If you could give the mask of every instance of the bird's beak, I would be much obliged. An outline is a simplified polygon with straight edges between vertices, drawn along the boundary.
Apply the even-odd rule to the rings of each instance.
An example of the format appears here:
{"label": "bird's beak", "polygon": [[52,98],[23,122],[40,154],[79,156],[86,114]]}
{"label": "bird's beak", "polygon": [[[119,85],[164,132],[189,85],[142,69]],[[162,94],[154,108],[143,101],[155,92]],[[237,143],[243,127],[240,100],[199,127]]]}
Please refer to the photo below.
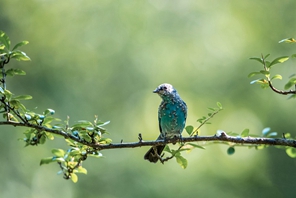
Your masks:
{"label": "bird's beak", "polygon": [[152,92],[155,93],[159,93],[159,89],[157,88]]}

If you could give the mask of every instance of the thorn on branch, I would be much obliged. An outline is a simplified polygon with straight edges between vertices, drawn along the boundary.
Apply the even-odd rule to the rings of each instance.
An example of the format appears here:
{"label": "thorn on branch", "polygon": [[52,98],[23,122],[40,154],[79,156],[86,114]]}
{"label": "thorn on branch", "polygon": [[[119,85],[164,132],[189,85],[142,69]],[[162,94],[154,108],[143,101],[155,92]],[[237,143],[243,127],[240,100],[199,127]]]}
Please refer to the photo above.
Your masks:
{"label": "thorn on branch", "polygon": [[142,139],[142,134],[140,132],[138,135],[139,142],[142,142],[143,138]]}

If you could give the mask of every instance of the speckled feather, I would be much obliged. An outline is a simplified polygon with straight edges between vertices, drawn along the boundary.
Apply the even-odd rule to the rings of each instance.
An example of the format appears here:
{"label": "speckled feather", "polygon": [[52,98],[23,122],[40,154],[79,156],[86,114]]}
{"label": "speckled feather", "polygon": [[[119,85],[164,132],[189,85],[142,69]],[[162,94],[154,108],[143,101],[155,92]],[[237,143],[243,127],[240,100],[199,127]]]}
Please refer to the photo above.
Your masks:
{"label": "speckled feather", "polygon": [[[180,137],[181,134],[185,126],[187,115],[187,108],[186,104],[180,97],[176,90],[169,84],[165,83],[158,86],[153,92],[158,94],[162,99],[161,103],[158,110],[158,114],[159,126],[160,134],[157,140],[168,138]],[[155,154],[153,147],[145,154],[144,159],[154,163],[158,162],[158,158]],[[165,146],[156,146],[156,148],[158,155],[162,155],[161,154]]]}

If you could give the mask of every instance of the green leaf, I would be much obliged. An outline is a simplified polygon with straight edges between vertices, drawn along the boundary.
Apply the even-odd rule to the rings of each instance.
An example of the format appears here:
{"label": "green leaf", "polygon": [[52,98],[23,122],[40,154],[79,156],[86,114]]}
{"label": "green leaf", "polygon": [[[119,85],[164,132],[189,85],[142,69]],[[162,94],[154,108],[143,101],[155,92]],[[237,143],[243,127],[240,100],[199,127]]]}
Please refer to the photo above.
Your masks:
{"label": "green leaf", "polygon": [[71,176],[71,180],[75,183],[77,183],[78,179],[78,176],[74,173],[72,173]]}
{"label": "green leaf", "polygon": [[84,120],[80,120],[79,122],[78,120],[78,123],[73,125],[72,127],[75,128],[85,128],[89,126],[93,126],[93,124],[89,121]]}
{"label": "green leaf", "polygon": [[296,58],[296,54],[292,54],[291,57],[292,58]]}
{"label": "green leaf", "polygon": [[10,39],[9,38],[4,32],[0,30],[0,43],[2,43],[7,49],[8,51],[10,48]]}
{"label": "green leaf", "polygon": [[205,149],[205,147],[192,143],[187,143],[187,144],[192,146],[196,148],[203,149]]}
{"label": "green leaf", "polygon": [[49,157],[41,159],[40,164],[40,166],[44,164],[48,164],[57,161],[52,157]]}
{"label": "green leaf", "polygon": [[296,40],[293,38],[288,38],[284,39],[278,42],[281,43],[296,43]]}
{"label": "green leaf", "polygon": [[279,63],[282,63],[288,60],[289,58],[289,56],[281,56],[283,57],[279,57],[273,60],[268,67],[270,68],[272,66]]}
{"label": "green leaf", "polygon": [[39,142],[40,144],[44,144],[46,141],[46,135],[44,134],[40,137]]}
{"label": "green leaf", "polygon": [[271,129],[268,127],[267,127],[263,129],[262,132],[263,136],[265,136],[269,133]]}
{"label": "green leaf", "polygon": [[28,95],[21,95],[14,97],[11,99],[18,100],[27,100],[32,99],[32,96]]}
{"label": "green leaf", "polygon": [[253,57],[249,59],[254,60],[255,60],[261,63],[262,64],[263,64],[263,60],[261,58]]}
{"label": "green leaf", "polygon": [[13,51],[18,48],[22,46],[26,45],[30,42],[26,41],[21,41],[23,42],[20,42],[13,47],[12,51]]}
{"label": "green leaf", "polygon": [[47,109],[44,111],[44,115],[49,115],[47,114],[53,115],[55,112],[55,110],[51,109]]}
{"label": "green leaf", "polygon": [[75,172],[80,173],[87,174],[87,170],[81,166],[79,166],[75,171]]}
{"label": "green leaf", "polygon": [[286,149],[286,152],[288,156],[292,158],[296,158],[296,149],[291,147],[290,147]]}
{"label": "green leaf", "polygon": [[269,75],[270,73],[270,72],[265,70],[261,70],[260,73],[265,75]]}
{"label": "green leaf", "polygon": [[217,105],[219,109],[223,109],[222,104],[219,102],[217,102],[216,105]]}
{"label": "green leaf", "polygon": [[184,169],[186,169],[186,168],[188,164],[187,160],[183,157],[180,155],[176,156],[178,155],[174,156],[176,157],[176,160],[179,165]]}
{"label": "green leaf", "polygon": [[271,78],[271,80],[278,79],[282,80],[282,76],[278,74],[274,76]]}
{"label": "green leaf", "polygon": [[167,153],[172,153],[172,152],[169,146],[167,144],[164,149],[164,151],[169,152]]}
{"label": "green leaf", "polygon": [[101,138],[99,141],[100,144],[110,144],[112,141],[112,139],[108,138]]}
{"label": "green leaf", "polygon": [[268,58],[270,54],[267,54],[264,58],[264,60],[267,59],[267,56]]}
{"label": "green leaf", "polygon": [[17,50],[15,51],[14,51],[10,54],[10,58],[13,58],[19,61],[29,61],[32,59],[28,58],[30,57],[25,54],[27,53]]}
{"label": "green leaf", "polygon": [[229,147],[227,150],[227,154],[230,155],[234,154],[235,152],[235,148],[233,147]]}
{"label": "green leaf", "polygon": [[51,140],[54,140],[54,135],[52,133],[46,132],[45,133],[47,138]]}
{"label": "green leaf", "polygon": [[241,134],[241,137],[248,137],[249,135],[249,129],[244,129]]}
{"label": "green leaf", "polygon": [[64,157],[65,153],[65,151],[61,149],[52,149],[52,151],[51,151],[55,156],[60,157]]}
{"label": "green leaf", "polygon": [[26,72],[20,69],[9,69],[6,71],[6,75],[10,76],[19,75],[26,75]]}
{"label": "green leaf", "polygon": [[288,82],[287,84],[286,82],[286,86],[285,84],[284,89],[286,89],[286,90],[295,85],[296,83],[296,78],[291,78]]}
{"label": "green leaf", "polygon": [[262,73],[258,72],[251,72],[248,76],[249,78]]}
{"label": "green leaf", "polygon": [[185,127],[185,129],[189,136],[190,135],[191,135],[194,129],[194,127],[190,125],[189,125]]}

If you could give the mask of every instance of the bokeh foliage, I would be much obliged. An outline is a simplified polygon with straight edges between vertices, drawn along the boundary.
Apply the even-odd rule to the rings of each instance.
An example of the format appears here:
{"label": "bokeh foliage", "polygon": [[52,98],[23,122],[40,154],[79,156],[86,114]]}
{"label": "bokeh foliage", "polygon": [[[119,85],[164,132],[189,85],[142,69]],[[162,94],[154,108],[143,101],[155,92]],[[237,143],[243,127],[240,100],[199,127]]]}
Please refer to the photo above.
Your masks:
{"label": "bokeh foliage", "polygon": [[[250,85],[247,75],[258,66],[247,58],[270,53],[273,58],[295,53],[295,46],[276,44],[280,39],[294,36],[295,30],[292,25],[296,18],[294,1],[263,2],[253,1],[155,1],[55,1],[13,1],[3,0],[0,7],[0,28],[10,36],[12,41],[30,40],[30,47],[24,47],[32,62],[21,63],[14,62],[17,68],[26,68],[27,76],[9,82],[9,89],[13,89],[18,95],[29,94],[34,96],[34,102],[27,102],[25,107],[43,110],[49,108],[56,109],[56,116],[65,119],[69,114],[70,120],[93,119],[93,115],[98,115],[103,120],[113,120],[108,128],[111,133],[111,137],[115,142],[137,140],[137,134],[142,133],[144,139],[154,139],[158,136],[157,109],[160,99],[151,93],[159,83],[168,82],[174,85],[187,104],[189,109],[187,124],[195,124],[197,118],[207,113],[207,107],[218,101],[222,103],[225,110],[200,132],[204,134],[214,134],[218,128],[235,132],[248,128],[252,134],[260,134],[263,128],[268,126],[279,133],[288,132],[295,136],[294,108],[295,100],[289,100],[266,89]],[[141,159],[148,148],[112,151],[106,151],[108,158],[97,160],[91,160],[85,165],[92,174],[79,178],[80,182],[76,184],[62,180],[51,173],[58,171],[57,167],[39,167],[38,162],[52,148],[64,146],[63,140],[43,146],[23,148],[23,143],[16,140],[22,135],[22,129],[1,126],[0,148],[2,157],[0,173],[1,174],[0,197],[51,197],[55,196],[74,197],[170,197],[174,196],[227,197],[294,197],[294,187],[295,161],[285,155],[285,151],[271,148],[257,152],[237,147],[235,155],[227,155],[225,146],[211,146],[204,150],[197,150],[187,156],[190,163],[184,172],[175,162],[153,165]],[[295,72],[295,59],[281,67],[275,68],[275,73],[279,73],[286,79]],[[277,81],[276,85],[283,88],[286,82]]]}

